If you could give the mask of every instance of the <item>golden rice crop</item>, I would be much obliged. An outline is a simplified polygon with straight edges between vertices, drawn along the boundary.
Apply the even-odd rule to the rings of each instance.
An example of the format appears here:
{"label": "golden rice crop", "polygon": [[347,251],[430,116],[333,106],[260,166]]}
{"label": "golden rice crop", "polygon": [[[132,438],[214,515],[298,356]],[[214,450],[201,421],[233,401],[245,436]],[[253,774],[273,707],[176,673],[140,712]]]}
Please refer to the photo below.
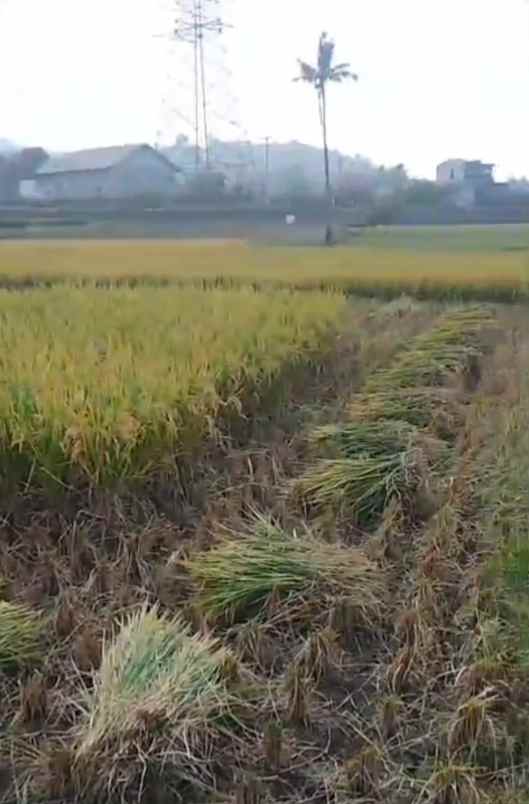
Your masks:
{"label": "golden rice crop", "polygon": [[331,249],[284,247],[265,248],[234,244],[183,244],[176,241],[77,241],[10,242],[0,243],[0,282],[19,285],[58,281],[159,282],[205,283],[209,286],[256,283],[263,286],[276,285],[300,288],[325,288],[392,298],[403,293],[425,298],[497,300],[502,301],[525,300],[528,296],[526,256],[524,252],[492,251],[429,251],[395,248],[342,247]]}
{"label": "golden rice crop", "polygon": [[274,595],[279,599],[274,606],[276,619],[282,615],[289,621],[296,618],[311,623],[317,611],[328,611],[334,599],[346,599],[361,621],[369,621],[376,616],[384,596],[384,583],[380,570],[360,550],[322,542],[309,532],[287,532],[264,517],[257,517],[247,532],[230,534],[210,551],[196,555],[187,565],[192,577],[199,588],[197,600],[200,609],[209,617],[231,619],[259,614]]}
{"label": "golden rice crop", "polygon": [[97,483],[118,478],[142,477],[154,470],[171,469],[175,456],[189,455],[215,427],[219,417],[237,417],[244,413],[244,399],[251,394],[257,400],[271,390],[282,372],[310,362],[325,351],[344,322],[348,304],[341,295],[242,290],[205,292],[195,289],[77,289],[64,287],[16,294],[4,291],[0,296],[0,377],[0,473],[5,477],[35,478],[41,475],[67,482],[79,478]]}

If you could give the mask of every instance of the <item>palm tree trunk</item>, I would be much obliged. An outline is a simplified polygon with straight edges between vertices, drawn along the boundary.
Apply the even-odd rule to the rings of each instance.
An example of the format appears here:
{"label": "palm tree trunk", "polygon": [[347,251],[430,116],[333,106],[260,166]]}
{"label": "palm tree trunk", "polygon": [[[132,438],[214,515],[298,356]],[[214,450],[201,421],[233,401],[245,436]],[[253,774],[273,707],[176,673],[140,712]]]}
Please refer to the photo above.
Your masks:
{"label": "palm tree trunk", "polygon": [[326,95],[326,89],[325,84],[322,84],[321,91],[321,119],[323,138],[324,161],[325,177],[325,187],[327,199],[331,201],[331,185],[330,170],[327,131],[327,118]]}
{"label": "palm tree trunk", "polygon": [[327,212],[327,220],[325,232],[325,244],[329,246],[333,244],[334,240],[332,224],[332,210],[333,204],[328,144],[327,129],[327,116],[326,93],[325,83],[323,81],[320,91],[320,111],[323,139],[324,169],[325,173],[325,189]]}

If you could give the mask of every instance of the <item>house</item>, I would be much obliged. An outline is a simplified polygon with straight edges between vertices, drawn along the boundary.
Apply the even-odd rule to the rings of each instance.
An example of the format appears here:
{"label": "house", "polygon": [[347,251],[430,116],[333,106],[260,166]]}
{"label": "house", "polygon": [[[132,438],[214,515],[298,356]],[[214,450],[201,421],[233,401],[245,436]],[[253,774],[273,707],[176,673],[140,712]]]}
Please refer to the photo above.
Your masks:
{"label": "house", "polygon": [[99,148],[68,153],[58,156],[52,156],[39,167],[32,178],[22,181],[20,187],[21,195],[27,199],[62,201],[103,198],[108,199],[127,199],[147,194],[164,195],[177,195],[183,182],[182,172],[167,158],[149,145],[141,144]]}
{"label": "house", "polygon": [[488,163],[484,163],[480,161],[469,161],[461,159],[452,159],[439,164],[437,168],[437,183],[443,185],[460,184],[465,183],[477,187],[489,186],[495,183],[493,173],[495,165]]}
{"label": "house", "polygon": [[494,176],[494,164],[482,162],[478,160],[471,161],[460,159],[450,159],[438,165],[436,175],[437,183],[444,188],[452,189],[454,203],[459,207],[469,208],[475,205],[478,196],[496,187]]}

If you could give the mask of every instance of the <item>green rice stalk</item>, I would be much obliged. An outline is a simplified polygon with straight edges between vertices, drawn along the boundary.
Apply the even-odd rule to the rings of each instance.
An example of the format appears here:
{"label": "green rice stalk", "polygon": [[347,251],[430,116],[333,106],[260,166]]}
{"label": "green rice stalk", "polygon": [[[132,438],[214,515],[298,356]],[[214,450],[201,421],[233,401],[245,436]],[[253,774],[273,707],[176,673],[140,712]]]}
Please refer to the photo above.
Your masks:
{"label": "green rice stalk", "polygon": [[346,509],[360,525],[367,526],[380,516],[391,499],[404,497],[412,493],[418,485],[421,473],[420,467],[426,462],[421,450],[411,449],[394,455],[366,456],[333,460],[324,459],[307,469],[296,484],[297,491],[308,504],[318,509]]}
{"label": "green rice stalk", "polygon": [[443,384],[450,375],[461,371],[472,364],[481,355],[479,351],[471,347],[453,346],[437,346],[423,349],[403,354],[400,360],[392,367],[378,371],[368,381],[365,387],[367,392],[383,391],[387,389],[410,388],[421,386],[438,386]]}
{"label": "green rice stalk", "polygon": [[40,660],[42,656],[41,638],[44,630],[44,623],[42,617],[26,606],[0,601],[0,669],[7,669]]}
{"label": "green rice stalk", "polygon": [[381,420],[394,420],[406,422],[419,428],[430,427],[443,438],[449,438],[458,430],[464,419],[464,406],[452,389],[432,388],[422,388],[420,389],[404,389],[365,394],[355,396],[348,408],[348,414],[351,422],[377,422]]}
{"label": "green rice stalk", "polygon": [[368,421],[355,421],[341,425],[326,425],[318,428],[310,435],[310,441],[317,446],[326,445],[334,449],[344,457],[349,458],[354,458],[366,453],[372,457],[391,454],[404,450],[417,438],[418,432],[417,428],[404,421],[366,420]]}
{"label": "green rice stalk", "polygon": [[417,447],[423,451],[427,464],[432,468],[440,467],[446,464],[450,456],[450,450],[446,443],[433,435],[412,425],[405,421],[386,419],[380,419],[376,421],[353,421],[344,425],[329,425],[318,428],[312,435],[313,444],[326,445],[341,457],[349,459],[394,457],[396,453],[403,453]]}
{"label": "green rice stalk", "polygon": [[286,532],[264,517],[257,517],[248,533],[230,535],[211,551],[200,554],[188,562],[187,566],[198,589],[197,601],[201,610],[213,620],[221,617],[234,619],[248,617],[263,611],[271,596],[278,596],[284,605],[277,616],[288,620],[299,619],[311,622],[317,611],[327,610],[326,602],[331,598],[346,597],[357,610],[361,619],[370,621],[380,608],[384,595],[383,579],[377,567],[359,550],[321,542],[310,533]]}

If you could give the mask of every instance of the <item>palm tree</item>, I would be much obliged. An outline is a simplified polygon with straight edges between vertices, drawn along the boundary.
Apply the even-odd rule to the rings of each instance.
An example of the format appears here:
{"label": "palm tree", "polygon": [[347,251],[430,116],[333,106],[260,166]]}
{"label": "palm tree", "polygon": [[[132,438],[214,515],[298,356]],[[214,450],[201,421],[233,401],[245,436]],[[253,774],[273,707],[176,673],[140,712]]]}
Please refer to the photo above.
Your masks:
{"label": "palm tree", "polygon": [[[335,45],[334,40],[328,38],[327,32],[323,32],[319,38],[317,57],[317,67],[298,59],[300,74],[295,80],[311,84],[317,92],[320,121],[322,128],[326,195],[330,209],[333,202],[329,158],[327,127],[327,83],[340,83],[347,79],[358,80],[358,76],[352,72],[349,63],[333,64]],[[332,235],[331,225],[327,224],[326,241],[330,242]]]}

